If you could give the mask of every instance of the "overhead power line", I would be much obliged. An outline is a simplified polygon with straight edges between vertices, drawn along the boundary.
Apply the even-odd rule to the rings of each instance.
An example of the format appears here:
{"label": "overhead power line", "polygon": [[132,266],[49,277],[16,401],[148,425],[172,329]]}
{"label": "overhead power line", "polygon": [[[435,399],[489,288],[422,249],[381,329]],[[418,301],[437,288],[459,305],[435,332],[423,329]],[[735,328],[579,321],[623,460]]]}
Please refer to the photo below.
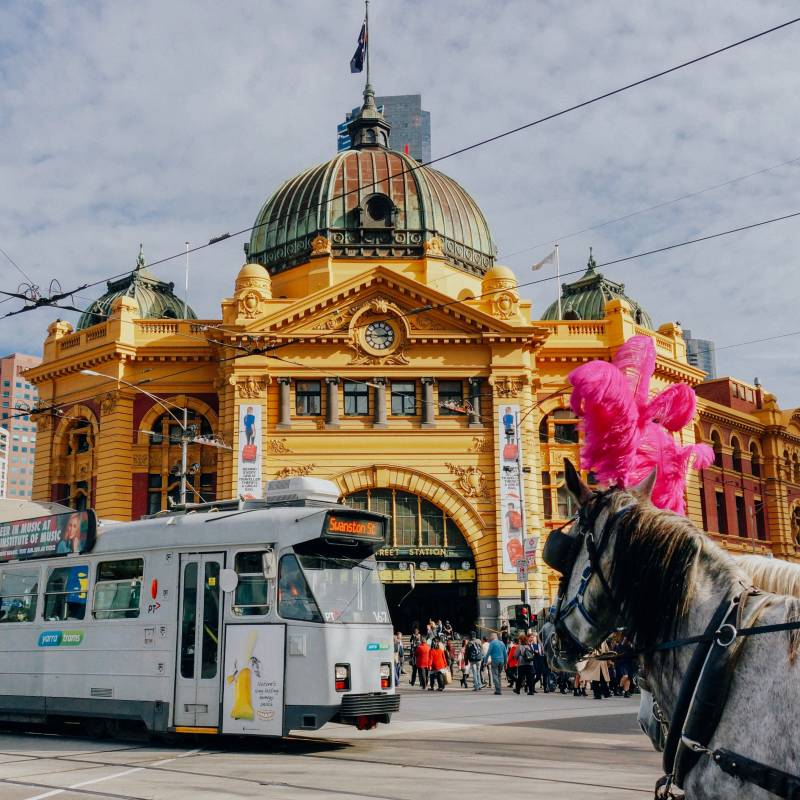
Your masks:
{"label": "overhead power line", "polygon": [[[465,146],[423,163],[405,167],[398,172],[387,176],[387,181],[454,157],[495,142],[615,96],[764,37],[800,22],[799,16],[678,64],[564,108],[523,124]],[[360,191],[360,186],[303,208],[299,208],[270,220],[211,238],[207,243],[190,248],[185,248],[178,253],[155,260],[145,266],[151,267],[174,260],[215,245],[222,241],[249,233],[265,225],[278,223],[292,215],[309,212],[329,203],[337,201]],[[129,270],[89,283],[83,284],[73,291],[79,291],[127,275]],[[21,309],[17,313],[33,310],[49,303],[43,302]]]}

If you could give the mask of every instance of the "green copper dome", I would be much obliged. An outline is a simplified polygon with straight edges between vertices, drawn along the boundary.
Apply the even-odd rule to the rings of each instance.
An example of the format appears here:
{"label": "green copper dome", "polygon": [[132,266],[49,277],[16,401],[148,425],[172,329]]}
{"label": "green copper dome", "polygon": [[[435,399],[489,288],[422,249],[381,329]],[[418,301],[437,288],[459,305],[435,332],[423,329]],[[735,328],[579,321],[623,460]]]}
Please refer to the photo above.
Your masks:
{"label": "green copper dome", "polygon": [[424,255],[426,242],[436,237],[440,240],[444,257],[452,264],[470,273],[481,275],[494,265],[495,249],[487,223],[477,204],[459,184],[439,171],[421,165],[408,155],[387,148],[389,125],[374,105],[372,90],[368,85],[361,113],[350,123],[351,149],[288,180],[267,200],[256,218],[250,242],[245,248],[249,262],[262,263],[272,275],[307,261],[312,251],[312,241],[319,236],[327,238],[333,257],[354,258],[418,258]]}
{"label": "green copper dome", "polygon": [[76,330],[81,330],[106,321],[111,312],[111,307],[117,298],[127,296],[135,300],[139,308],[139,317],[145,319],[198,319],[193,310],[173,293],[174,284],[160,281],[146,269],[141,245],[136,267],[129,276],[107,282],[107,292],[92,303],[79,319]]}
{"label": "green copper dome", "polygon": [[[563,284],[561,295],[561,319],[596,320],[603,319],[605,315],[605,306],[608,301],[614,299],[623,299],[630,305],[636,323],[649,329],[654,329],[652,320],[640,304],[626,295],[624,284],[612,282],[601,273],[596,271],[596,264],[590,250],[590,254],[586,273],[578,280],[570,284]],[[543,320],[558,320],[558,302],[554,301],[541,316]]]}

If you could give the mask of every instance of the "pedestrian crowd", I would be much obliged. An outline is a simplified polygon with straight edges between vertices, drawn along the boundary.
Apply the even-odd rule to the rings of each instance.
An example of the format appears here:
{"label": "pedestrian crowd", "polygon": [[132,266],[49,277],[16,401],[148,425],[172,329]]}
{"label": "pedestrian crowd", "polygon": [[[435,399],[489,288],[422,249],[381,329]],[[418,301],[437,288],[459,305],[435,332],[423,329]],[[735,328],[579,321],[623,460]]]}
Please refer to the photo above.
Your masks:
{"label": "pedestrian crowd", "polygon": [[[615,635],[589,658],[580,664],[578,674],[555,673],[549,669],[543,646],[535,630],[511,634],[507,625],[503,624],[500,633],[492,632],[482,638],[475,632],[460,638],[448,621],[430,620],[422,632],[419,626],[413,627],[408,654],[401,633],[396,632],[394,644],[395,682],[399,686],[408,659],[410,670],[409,684],[430,691],[444,691],[446,686],[457,680],[461,687],[479,691],[485,688],[493,689],[494,694],[501,694],[504,682],[516,694],[534,695],[537,691],[571,693],[575,696],[587,696],[587,685],[596,700],[613,694],[628,697],[635,691],[633,682],[634,670],[632,647],[629,641],[620,634]],[[599,657],[612,651],[616,658],[609,660]]]}

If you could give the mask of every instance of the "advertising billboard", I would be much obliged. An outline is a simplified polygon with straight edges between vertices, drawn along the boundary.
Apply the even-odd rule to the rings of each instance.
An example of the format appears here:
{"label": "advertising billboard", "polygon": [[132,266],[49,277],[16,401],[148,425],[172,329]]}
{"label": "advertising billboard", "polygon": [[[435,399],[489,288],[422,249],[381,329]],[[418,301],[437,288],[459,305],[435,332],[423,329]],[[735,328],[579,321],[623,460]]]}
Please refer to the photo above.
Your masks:
{"label": "advertising billboard", "polygon": [[96,518],[92,510],[52,515],[8,522],[0,524],[0,561],[7,561],[13,559],[31,559],[88,552],[94,547],[96,533]]}
{"label": "advertising billboard", "polygon": [[522,447],[519,426],[520,409],[518,404],[500,404],[498,408],[498,441],[500,472],[500,489],[503,573],[517,573],[517,562],[525,557],[523,540],[525,519],[524,492],[522,481]]}
{"label": "advertising billboard", "polygon": [[259,403],[239,405],[239,441],[237,458],[238,462],[238,472],[237,495],[246,499],[261,499],[263,490],[261,475],[261,454],[260,450],[262,438],[262,408]]}

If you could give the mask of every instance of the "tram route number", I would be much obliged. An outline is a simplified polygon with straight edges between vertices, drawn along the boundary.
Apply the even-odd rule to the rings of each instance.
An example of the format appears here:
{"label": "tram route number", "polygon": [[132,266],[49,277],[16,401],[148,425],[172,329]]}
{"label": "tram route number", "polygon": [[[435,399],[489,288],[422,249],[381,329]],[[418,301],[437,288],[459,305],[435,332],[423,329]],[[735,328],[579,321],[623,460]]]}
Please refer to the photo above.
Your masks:
{"label": "tram route number", "polygon": [[372,611],[375,622],[380,623],[385,623],[387,624],[391,622],[390,614],[386,611]]}
{"label": "tram route number", "polygon": [[161,607],[160,603],[156,601],[147,605],[147,613],[152,614],[156,612]]}

